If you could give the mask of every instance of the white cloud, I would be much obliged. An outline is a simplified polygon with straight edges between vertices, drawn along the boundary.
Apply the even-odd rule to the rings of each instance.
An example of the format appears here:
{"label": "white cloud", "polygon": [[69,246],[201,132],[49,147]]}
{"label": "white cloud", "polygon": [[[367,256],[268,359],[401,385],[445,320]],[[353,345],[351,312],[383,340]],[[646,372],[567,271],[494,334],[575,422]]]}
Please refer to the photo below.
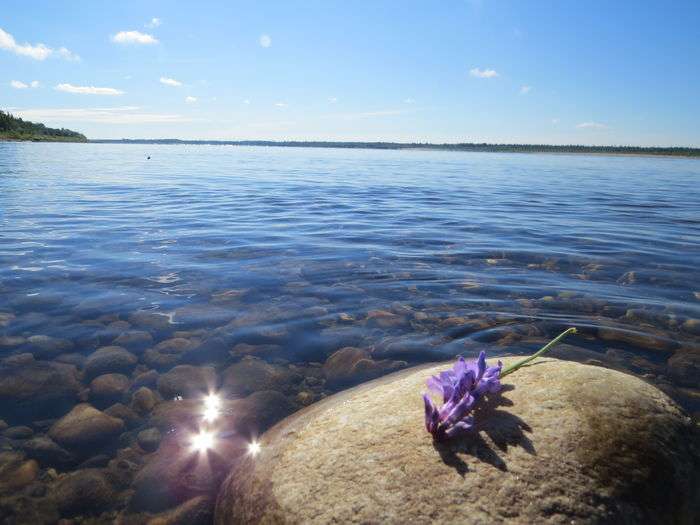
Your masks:
{"label": "white cloud", "polygon": [[107,87],[77,86],[67,83],[57,84],[54,89],[65,92],[78,94],[106,95],[111,96],[122,95],[125,91]]}
{"label": "white cloud", "polygon": [[28,43],[21,44],[17,44],[13,36],[0,28],[0,48],[14,53],[18,55],[31,57],[36,60],[42,61],[49,57],[54,56],[68,60],[76,61],[80,59],[78,55],[76,55],[64,47],[55,50],[42,43],[32,45]]}
{"label": "white cloud", "polygon": [[481,69],[477,67],[472,69],[468,72],[471,76],[479,78],[494,78],[500,76],[495,70],[491,69]]}
{"label": "white cloud", "polygon": [[278,102],[274,104],[276,105],[274,106],[282,108],[284,107],[287,107],[287,104],[283,102]]}
{"label": "white cloud", "polygon": [[244,101],[243,99],[243,104],[248,105],[250,104],[250,100],[249,99],[245,99]]}
{"label": "white cloud", "polygon": [[259,43],[263,48],[267,48],[271,47],[272,43],[272,40],[270,36],[266,34],[262,34],[259,38]]}
{"label": "white cloud", "polygon": [[576,125],[576,128],[581,129],[607,129],[608,126],[604,124],[596,122],[590,121],[591,122],[586,122],[580,123]]}
{"label": "white cloud", "polygon": [[64,47],[62,47],[57,50],[56,51],[56,55],[66,60],[71,61],[80,61],[80,57]]}
{"label": "white cloud", "polygon": [[119,107],[91,108],[23,109],[12,110],[14,114],[28,120],[63,123],[68,122],[84,122],[112,124],[172,123],[192,121],[194,119],[177,114],[151,113],[141,111],[139,107],[133,106],[117,106]]}
{"label": "white cloud", "polygon": [[153,17],[149,22],[145,24],[145,27],[150,28],[154,28],[159,27],[162,23],[161,19],[156,17]]}
{"label": "white cloud", "polygon": [[179,81],[171,78],[164,77],[160,77],[160,83],[161,83],[165,85],[176,87],[180,86],[183,84]]}
{"label": "white cloud", "polygon": [[36,88],[40,86],[40,85],[39,81],[35,80],[30,82],[30,84],[27,84],[21,81],[15,80],[11,80],[10,84],[13,88],[18,89]]}
{"label": "white cloud", "polygon": [[159,42],[156,38],[149,34],[142,33],[138,31],[133,30],[131,31],[121,31],[112,36],[111,38],[113,42],[121,44],[156,44]]}
{"label": "white cloud", "polygon": [[332,104],[338,103],[336,102],[338,101],[337,97],[329,97],[328,101]]}
{"label": "white cloud", "polygon": [[528,93],[532,90],[532,86],[527,85],[523,85],[522,87],[521,85],[520,91],[519,91],[521,95],[527,94]]}
{"label": "white cloud", "polygon": [[409,97],[409,98],[404,99],[404,103],[409,104],[414,104],[415,102],[415,100],[414,99]]}
{"label": "white cloud", "polygon": [[553,118],[552,117],[551,122],[553,125],[557,125],[560,121],[560,119],[558,118]]}
{"label": "white cloud", "polygon": [[185,102],[189,104],[192,104],[197,102],[197,98],[193,96],[189,96],[185,97]]}

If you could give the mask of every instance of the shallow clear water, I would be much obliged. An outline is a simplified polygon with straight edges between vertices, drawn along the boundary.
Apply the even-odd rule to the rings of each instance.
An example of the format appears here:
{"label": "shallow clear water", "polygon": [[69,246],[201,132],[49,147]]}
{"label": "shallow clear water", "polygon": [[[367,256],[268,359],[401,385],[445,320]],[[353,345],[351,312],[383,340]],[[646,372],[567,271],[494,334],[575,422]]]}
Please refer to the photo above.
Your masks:
{"label": "shallow clear water", "polygon": [[[668,158],[193,146],[0,143],[0,358],[30,352],[38,359],[83,365],[83,358],[129,331],[147,332],[152,340],[129,348],[140,362],[128,372],[129,380],[154,367],[161,375],[177,364],[214,365],[220,382],[225,369],[250,354],[297,375],[281,390],[297,408],[373,374],[329,382],[318,367],[343,346],[364,348],[379,363],[374,375],[412,364],[477,353],[483,347],[492,355],[528,353],[569,325],[582,331],[557,350],[557,356],[631,371],[659,385],[693,414],[700,410],[697,378],[700,290],[700,162]],[[174,337],[188,340],[190,353],[162,361],[147,350]],[[62,341],[43,344],[27,338],[42,334]],[[13,426],[17,414],[1,415]],[[149,426],[147,415],[133,432]],[[144,315],[143,311],[167,314],[165,318]],[[58,418],[66,412],[42,415],[45,419]],[[48,424],[33,426],[37,436]],[[4,447],[19,446],[6,439]]]}

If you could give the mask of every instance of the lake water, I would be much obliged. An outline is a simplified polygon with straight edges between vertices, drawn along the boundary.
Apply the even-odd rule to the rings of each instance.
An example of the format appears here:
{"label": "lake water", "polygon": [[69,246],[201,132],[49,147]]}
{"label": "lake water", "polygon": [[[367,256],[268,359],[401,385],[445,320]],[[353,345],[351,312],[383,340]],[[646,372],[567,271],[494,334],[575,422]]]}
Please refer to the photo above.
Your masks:
{"label": "lake water", "polygon": [[[108,522],[121,512],[158,512],[178,504],[185,496],[157,494],[142,504],[129,499],[151,488],[140,476],[160,438],[179,431],[177,417],[163,416],[158,408],[197,399],[207,389],[231,399],[255,398],[246,431],[260,432],[285,415],[345,387],[403,367],[487,350],[488,355],[528,354],[570,325],[581,330],[553,353],[558,357],[626,370],[659,386],[696,417],[700,410],[700,161],[670,158],[198,146],[0,143],[0,359],[0,417],[5,436],[0,439],[0,512],[19,523],[23,511],[37,523],[61,516],[92,515]],[[87,402],[124,422],[124,427],[85,439],[61,435],[53,423],[79,402]],[[108,480],[103,492],[80,498],[64,472],[98,485]],[[29,472],[26,484],[4,482],[3,473]],[[355,347],[332,360],[327,359],[343,347]],[[275,392],[278,397],[255,396],[256,391]],[[54,452],[37,452],[37,441]]]}

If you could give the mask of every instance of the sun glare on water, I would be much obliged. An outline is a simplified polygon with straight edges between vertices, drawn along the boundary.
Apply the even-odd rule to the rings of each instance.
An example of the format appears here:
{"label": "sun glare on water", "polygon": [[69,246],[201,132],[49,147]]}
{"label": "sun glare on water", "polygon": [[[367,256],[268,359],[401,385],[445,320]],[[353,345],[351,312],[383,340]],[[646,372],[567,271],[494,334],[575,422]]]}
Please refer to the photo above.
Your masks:
{"label": "sun glare on water", "polygon": [[214,443],[214,436],[212,432],[202,431],[192,437],[191,445],[191,449],[195,452],[205,452],[213,447]]}

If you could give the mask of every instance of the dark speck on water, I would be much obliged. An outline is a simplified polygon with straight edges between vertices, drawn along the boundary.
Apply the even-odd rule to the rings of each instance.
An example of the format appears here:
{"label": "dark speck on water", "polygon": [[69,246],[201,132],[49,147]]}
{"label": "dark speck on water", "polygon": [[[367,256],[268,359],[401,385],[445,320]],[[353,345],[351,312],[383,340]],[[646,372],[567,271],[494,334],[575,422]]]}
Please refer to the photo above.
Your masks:
{"label": "dark speck on water", "polygon": [[[700,412],[700,162],[691,159],[207,146],[156,146],[159,162],[144,164],[144,145],[0,143],[0,522],[49,523],[80,517],[104,524],[128,515],[138,524],[154,517],[211,520],[211,502],[232,461],[244,454],[250,440],[287,415],[344,388],[408,366],[487,351],[488,355],[529,354],[569,325],[580,330],[549,355],[630,372],[659,387],[696,418]],[[203,395],[218,391],[216,434],[201,434]],[[201,444],[215,443],[206,468],[192,459],[191,437]]]}

